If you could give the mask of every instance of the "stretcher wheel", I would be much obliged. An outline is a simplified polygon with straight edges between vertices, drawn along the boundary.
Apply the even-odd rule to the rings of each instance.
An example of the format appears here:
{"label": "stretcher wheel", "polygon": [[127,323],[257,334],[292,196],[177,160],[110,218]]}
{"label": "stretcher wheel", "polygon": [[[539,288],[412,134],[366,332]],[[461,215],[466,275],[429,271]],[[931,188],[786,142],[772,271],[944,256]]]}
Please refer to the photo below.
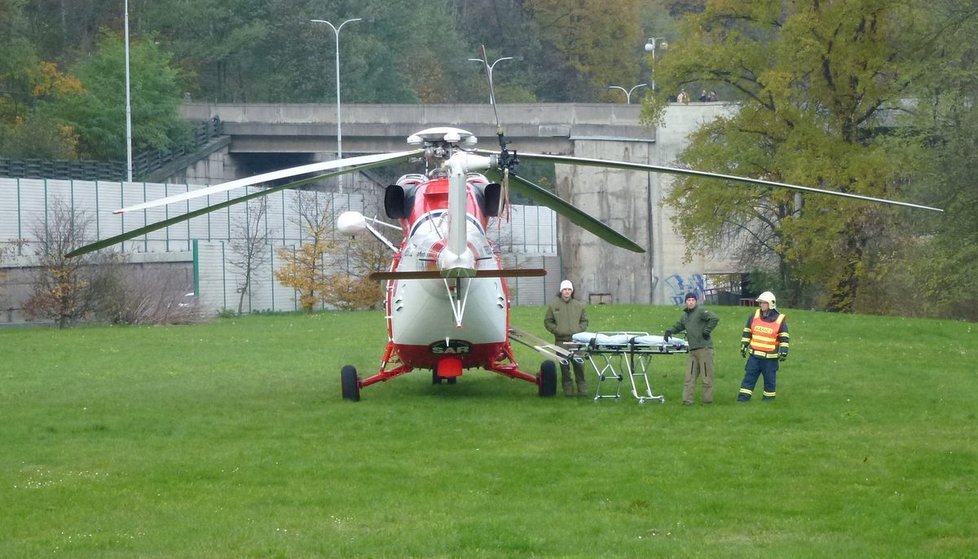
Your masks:
{"label": "stretcher wheel", "polygon": [[343,399],[353,401],[360,401],[360,390],[356,368],[350,364],[341,368],[341,375],[342,393]]}
{"label": "stretcher wheel", "polygon": [[557,379],[556,366],[553,361],[548,360],[541,363],[540,371],[537,379],[539,396],[544,397],[553,397],[556,393]]}

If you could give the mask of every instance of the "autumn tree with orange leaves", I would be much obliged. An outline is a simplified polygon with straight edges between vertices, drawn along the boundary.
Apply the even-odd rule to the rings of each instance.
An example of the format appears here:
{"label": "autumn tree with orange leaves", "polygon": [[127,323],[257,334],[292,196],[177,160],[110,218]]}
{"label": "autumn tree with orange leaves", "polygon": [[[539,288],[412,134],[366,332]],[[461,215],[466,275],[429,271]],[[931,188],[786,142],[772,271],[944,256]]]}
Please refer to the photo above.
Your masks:
{"label": "autumn tree with orange leaves", "polygon": [[282,247],[275,252],[283,264],[273,275],[282,285],[293,288],[296,292],[298,305],[305,312],[312,312],[316,304],[324,301],[324,296],[329,288],[329,281],[327,257],[337,244],[331,237],[332,221],[331,205],[315,194],[297,192],[293,201],[296,208],[300,227],[308,238],[297,247]]}

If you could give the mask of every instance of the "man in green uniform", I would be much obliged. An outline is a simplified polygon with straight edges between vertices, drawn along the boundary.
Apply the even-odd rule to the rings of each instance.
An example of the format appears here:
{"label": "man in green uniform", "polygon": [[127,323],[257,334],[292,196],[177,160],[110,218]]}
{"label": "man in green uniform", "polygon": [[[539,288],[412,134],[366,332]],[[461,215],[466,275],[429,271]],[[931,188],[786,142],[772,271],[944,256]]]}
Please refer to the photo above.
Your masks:
{"label": "man in green uniform", "polygon": [[719,322],[719,317],[698,304],[698,299],[695,293],[690,292],[685,295],[685,308],[681,317],[675,324],[663,333],[666,342],[675,334],[685,330],[689,351],[683,391],[683,405],[693,405],[695,386],[697,377],[702,377],[702,389],[701,400],[703,404],[711,404],[713,400],[713,350],[711,334]]}
{"label": "man in green uniform", "polygon": [[[572,341],[573,334],[587,330],[588,318],[584,303],[573,298],[573,284],[568,280],[563,280],[560,285],[559,295],[552,300],[548,306],[544,322],[545,328],[555,336],[555,346],[564,347],[563,343]],[[574,375],[577,385],[577,395],[587,396],[587,386],[585,381],[583,364],[576,360],[572,360]],[[574,389],[568,365],[561,363],[561,375],[565,396],[574,396]]]}

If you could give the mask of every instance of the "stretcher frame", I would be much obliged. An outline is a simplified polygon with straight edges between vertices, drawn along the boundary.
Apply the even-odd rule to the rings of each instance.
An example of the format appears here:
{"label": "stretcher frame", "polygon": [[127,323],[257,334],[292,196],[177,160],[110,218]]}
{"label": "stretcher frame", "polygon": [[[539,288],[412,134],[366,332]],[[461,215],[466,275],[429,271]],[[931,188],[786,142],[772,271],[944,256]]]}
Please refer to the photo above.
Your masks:
{"label": "stretcher frame", "polygon": [[[588,342],[576,341],[565,343],[572,355],[580,357],[588,361],[598,378],[597,389],[593,400],[598,401],[605,399],[621,399],[622,380],[627,376],[630,381],[632,395],[642,404],[651,401],[665,403],[664,395],[654,394],[648,375],[650,361],[653,356],[688,353],[688,345],[678,346],[673,343],[642,344],[637,342],[638,338],[650,335],[646,332],[599,332]],[[617,381],[613,386],[613,391],[601,391],[606,382],[613,379]],[[620,341],[597,343],[598,336],[607,336]]]}
{"label": "stretcher frame", "polygon": [[548,357],[555,359],[558,365],[564,366],[569,365],[572,360],[583,362],[581,357],[573,355],[567,348],[560,347],[543,339],[524,331],[511,326],[508,331],[508,338],[525,346],[531,348]]}

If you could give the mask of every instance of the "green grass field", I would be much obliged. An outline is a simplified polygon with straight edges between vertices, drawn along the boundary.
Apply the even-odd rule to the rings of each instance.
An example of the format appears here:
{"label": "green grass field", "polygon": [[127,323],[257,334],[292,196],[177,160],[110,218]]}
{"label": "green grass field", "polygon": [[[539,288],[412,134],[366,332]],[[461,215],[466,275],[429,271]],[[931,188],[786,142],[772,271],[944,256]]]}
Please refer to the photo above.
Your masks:
{"label": "green grass field", "polygon": [[[792,336],[791,358],[780,369],[777,402],[734,402],[744,368],[737,349],[748,309],[712,307],[722,318],[716,339],[716,403],[711,407],[679,405],[685,355],[655,357],[651,380],[667,403],[536,397],[536,386],[474,369],[454,385],[432,386],[430,372],[420,371],[364,389],[359,404],[341,400],[339,369],[350,362],[364,374],[375,372],[386,337],[381,312],[245,317],[196,326],[0,330],[0,557],[221,557],[974,557],[978,552],[978,359],[975,324],[787,310]],[[679,307],[591,306],[592,330],[646,330],[659,333],[680,315]],[[514,324],[542,336],[542,307],[514,309]],[[536,372],[542,357],[520,346],[517,353],[525,369]]]}

